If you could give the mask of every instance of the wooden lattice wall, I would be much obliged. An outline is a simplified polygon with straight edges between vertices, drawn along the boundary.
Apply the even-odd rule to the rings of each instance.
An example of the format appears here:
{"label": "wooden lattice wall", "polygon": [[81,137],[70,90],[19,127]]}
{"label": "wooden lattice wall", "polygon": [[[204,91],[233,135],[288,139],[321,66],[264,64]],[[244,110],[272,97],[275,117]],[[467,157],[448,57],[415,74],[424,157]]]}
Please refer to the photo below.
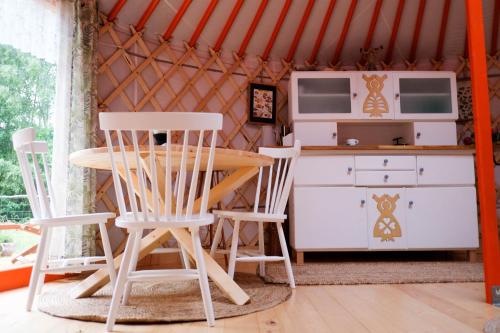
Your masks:
{"label": "wooden lattice wall", "polygon": [[[276,85],[278,93],[277,111],[279,124],[287,122],[287,94],[288,74],[298,67],[291,62],[284,61],[269,63],[257,58],[253,60],[241,58],[235,53],[228,58],[212,50],[204,51],[198,50],[186,44],[176,45],[161,38],[157,41],[148,40],[131,26],[130,31],[123,31],[101,15],[102,21],[100,32],[98,62],[98,86],[99,112],[127,111],[134,112],[148,111],[167,112],[171,111],[194,112],[221,112],[224,116],[224,128],[219,133],[218,146],[236,149],[257,151],[257,146],[274,143],[274,129],[247,124],[247,102],[248,86],[250,82],[262,82]],[[111,175],[107,172],[98,172],[99,183],[96,197],[98,210],[117,211],[115,203]],[[255,182],[249,182],[223,203],[224,208],[231,209],[235,208],[250,209],[252,201]],[[424,62],[406,62],[397,66],[381,63],[383,69],[413,70],[418,68],[438,70],[451,69],[442,61],[431,60]],[[454,69],[459,76],[468,75],[468,60],[460,56],[454,63]],[[490,79],[490,98],[500,99],[500,78]],[[111,230],[111,237],[117,253],[122,249],[124,236],[115,230]],[[488,64],[491,71],[497,73],[500,69],[499,53],[495,56],[488,56]],[[242,241],[247,244],[255,243],[257,238],[254,229],[250,228],[243,234]],[[101,132],[97,146],[105,146]],[[338,66],[325,70],[340,70],[345,68]],[[362,70],[364,65],[358,64],[357,69]],[[498,109],[494,116],[500,116]],[[315,69],[304,65],[302,68]]]}

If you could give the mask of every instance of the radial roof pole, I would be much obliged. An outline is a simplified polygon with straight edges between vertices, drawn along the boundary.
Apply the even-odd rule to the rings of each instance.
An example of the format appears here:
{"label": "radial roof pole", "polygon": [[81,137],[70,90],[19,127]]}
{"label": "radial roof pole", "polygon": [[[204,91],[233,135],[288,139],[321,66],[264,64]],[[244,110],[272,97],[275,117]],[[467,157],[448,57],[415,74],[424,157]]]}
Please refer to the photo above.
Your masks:
{"label": "radial roof pole", "polygon": [[474,124],[476,143],[476,160],[478,181],[477,185],[480,206],[479,208],[482,237],[483,257],[485,281],[486,301],[492,304],[493,290],[496,286],[500,289],[500,250],[496,211],[496,201],[493,154],[488,87],[484,25],[482,5],[482,1],[472,0],[466,0],[468,42],[472,90]]}

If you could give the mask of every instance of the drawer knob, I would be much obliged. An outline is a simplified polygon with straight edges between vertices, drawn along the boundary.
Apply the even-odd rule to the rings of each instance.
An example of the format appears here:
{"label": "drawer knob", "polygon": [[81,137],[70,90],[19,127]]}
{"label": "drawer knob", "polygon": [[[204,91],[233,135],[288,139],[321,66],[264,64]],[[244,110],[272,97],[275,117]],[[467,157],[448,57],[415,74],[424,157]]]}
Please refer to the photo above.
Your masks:
{"label": "drawer knob", "polygon": [[408,203],[409,207],[409,208],[413,208],[414,204],[414,202],[413,201],[409,201],[409,205]]}
{"label": "drawer knob", "polygon": [[337,136],[337,133],[335,132],[332,133],[332,137],[334,140]]}
{"label": "drawer knob", "polygon": [[347,171],[349,172],[347,173],[351,173],[353,169],[352,167],[348,167]]}
{"label": "drawer knob", "polygon": [[389,178],[389,175],[384,175],[384,182],[387,182]]}
{"label": "drawer knob", "polygon": [[384,159],[383,163],[385,167],[388,163],[388,159]]}
{"label": "drawer knob", "polygon": [[421,136],[421,132],[417,132],[416,134],[416,138],[419,139]]}
{"label": "drawer knob", "polygon": [[363,198],[361,201],[361,206],[362,208],[365,204],[366,202]]}
{"label": "drawer knob", "polygon": [[421,174],[422,175],[424,171],[424,169],[422,166],[419,170],[419,174]]}

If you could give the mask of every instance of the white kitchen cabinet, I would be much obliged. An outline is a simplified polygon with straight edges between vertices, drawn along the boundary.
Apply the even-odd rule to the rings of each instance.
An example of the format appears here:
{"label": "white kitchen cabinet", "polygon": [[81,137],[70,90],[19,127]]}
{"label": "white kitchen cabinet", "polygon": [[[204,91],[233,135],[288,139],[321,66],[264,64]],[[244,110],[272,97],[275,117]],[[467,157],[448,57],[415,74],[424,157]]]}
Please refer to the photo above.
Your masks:
{"label": "white kitchen cabinet", "polygon": [[295,137],[301,137],[301,145],[316,146],[337,145],[338,136],[337,133],[337,122],[324,121],[326,122],[301,122],[295,123],[293,128]]}
{"label": "white kitchen cabinet", "polygon": [[405,188],[371,188],[367,190],[367,205],[368,220],[367,227],[369,248],[378,250],[391,249],[407,249],[407,236],[405,195]]}
{"label": "white kitchen cabinet", "polygon": [[289,103],[290,119],[305,120],[323,120],[346,119],[352,119],[356,117],[353,111],[353,99],[357,96],[355,84],[355,75],[348,72],[292,72],[289,82]]}
{"label": "white kitchen cabinet", "polygon": [[394,84],[395,119],[406,119],[417,120],[421,119],[434,120],[456,120],[458,117],[458,112],[456,84],[456,77],[454,72],[435,72],[426,71],[424,72],[394,72]]}
{"label": "white kitchen cabinet", "polygon": [[457,145],[456,132],[457,134],[455,122],[413,122],[413,142],[409,142],[412,144],[421,146],[444,145]]}
{"label": "white kitchen cabinet", "polygon": [[417,188],[410,188],[406,189],[407,211],[406,219],[408,248],[413,249],[476,248],[479,246],[477,237],[478,231],[478,227],[477,223],[470,223],[477,220],[476,193],[474,186],[466,187]]}
{"label": "white kitchen cabinet", "polygon": [[366,224],[366,189],[350,187],[295,187],[293,195],[293,219],[296,223],[291,227],[294,231],[294,237],[292,237],[292,246],[297,249],[305,250],[358,249],[367,249],[368,245]]}
{"label": "white kitchen cabinet", "polygon": [[356,86],[357,94],[354,100],[355,114],[357,119],[370,119],[379,120],[394,119],[394,105],[393,78],[391,72],[381,72],[375,71],[373,72],[360,72],[356,73]]}

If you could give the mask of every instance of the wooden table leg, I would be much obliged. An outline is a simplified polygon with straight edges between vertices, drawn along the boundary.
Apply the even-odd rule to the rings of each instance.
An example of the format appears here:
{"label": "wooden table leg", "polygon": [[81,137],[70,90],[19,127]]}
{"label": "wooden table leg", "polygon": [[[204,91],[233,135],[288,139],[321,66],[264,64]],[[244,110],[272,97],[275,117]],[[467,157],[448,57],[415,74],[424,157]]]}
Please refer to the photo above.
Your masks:
{"label": "wooden table leg", "polygon": [[[242,305],[249,301],[249,297],[227,274],[217,262],[206,253],[204,253],[207,271],[208,275],[214,282],[235,304]],[[142,239],[139,258],[142,258],[148,254],[154,249],[169,239],[171,233],[186,249],[189,254],[193,256],[193,250],[188,230],[178,229],[156,229]],[[260,170],[256,167],[245,167],[237,170],[227,177],[220,183],[211,189],[209,198],[208,207],[212,206],[254,176]],[[71,296],[75,298],[86,297],[90,296],[109,282],[109,277],[105,269],[101,269],[85,279],[77,286],[73,290]],[[199,199],[194,202],[194,211],[198,211],[202,201]],[[121,255],[114,259],[115,268],[119,268],[121,261]]]}

